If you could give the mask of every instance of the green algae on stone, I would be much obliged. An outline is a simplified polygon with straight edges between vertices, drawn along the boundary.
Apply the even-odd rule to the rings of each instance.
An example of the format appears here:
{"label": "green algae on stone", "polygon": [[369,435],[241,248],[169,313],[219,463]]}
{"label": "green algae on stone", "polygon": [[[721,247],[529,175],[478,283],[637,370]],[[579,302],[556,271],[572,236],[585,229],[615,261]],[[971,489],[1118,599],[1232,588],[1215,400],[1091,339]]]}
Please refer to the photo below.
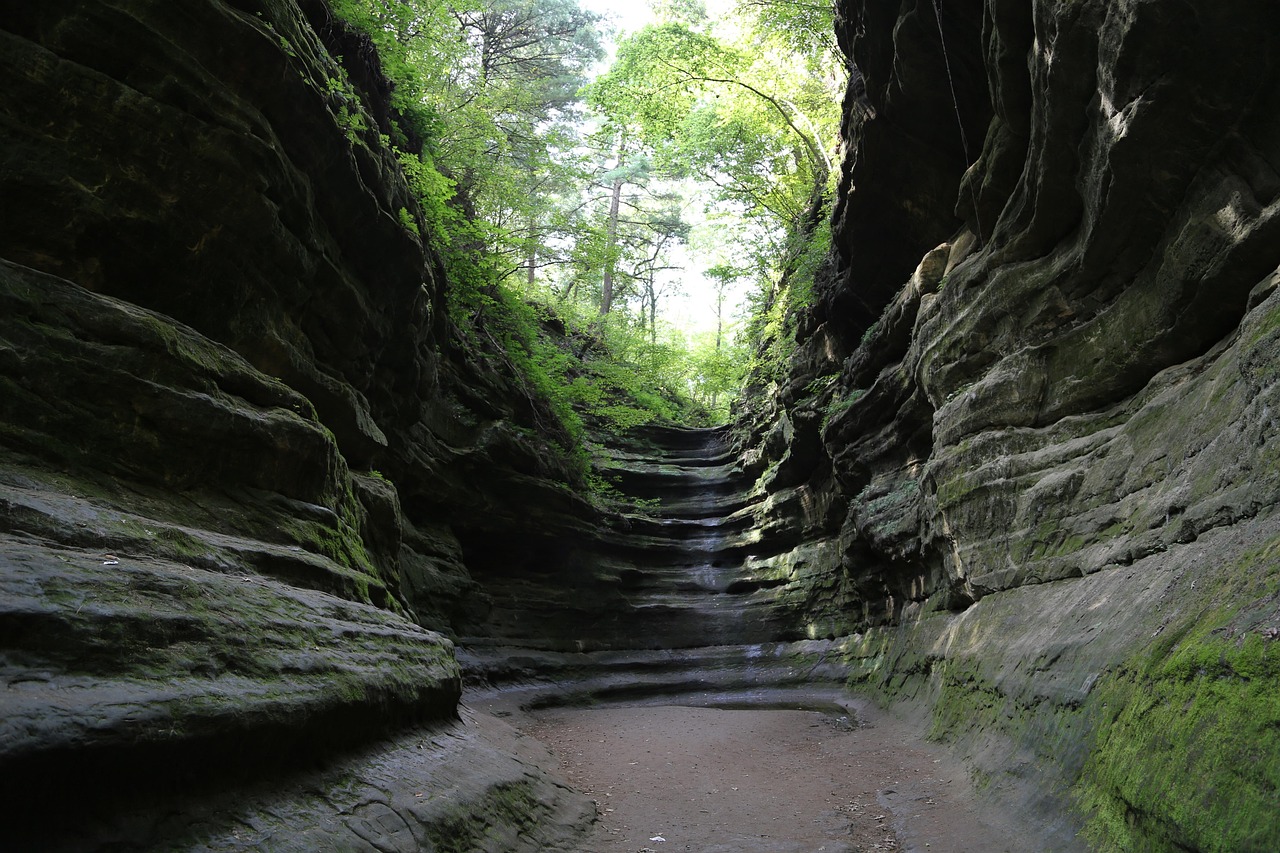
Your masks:
{"label": "green algae on stone", "polygon": [[[1257,603],[1273,604],[1280,595],[1280,538],[1242,557],[1214,598],[1228,602],[1207,613],[1191,615],[1163,632],[1155,644],[1100,680],[1090,701],[1100,710],[1094,744],[1076,788],[1077,804],[1090,816],[1086,835],[1099,850],[1197,849],[1205,851],[1280,850],[1280,670],[1280,647],[1264,614],[1260,620]],[[1254,600],[1255,604],[1244,610],[1233,610],[1232,602]]]}
{"label": "green algae on stone", "polygon": [[427,827],[427,834],[438,853],[469,853],[476,850],[511,849],[514,845],[514,836],[532,829],[547,811],[547,805],[539,800],[531,786],[532,778],[497,785],[488,789],[479,801],[459,804],[455,810],[434,825]]}

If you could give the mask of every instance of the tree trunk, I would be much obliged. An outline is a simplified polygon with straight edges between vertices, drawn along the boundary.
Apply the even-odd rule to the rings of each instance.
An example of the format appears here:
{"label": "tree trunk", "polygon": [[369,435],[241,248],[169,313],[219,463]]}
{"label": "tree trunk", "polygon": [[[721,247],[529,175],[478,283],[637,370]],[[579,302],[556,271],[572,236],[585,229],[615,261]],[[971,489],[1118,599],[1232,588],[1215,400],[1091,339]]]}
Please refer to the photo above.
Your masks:
{"label": "tree trunk", "polygon": [[608,314],[612,307],[618,224],[623,186],[625,182],[621,176],[614,181],[606,232],[606,247],[605,264],[603,274],[600,312],[602,316]]}
{"label": "tree trunk", "polygon": [[527,278],[528,292],[532,293],[534,287],[536,283],[536,272],[537,250],[536,242],[530,239],[527,255]]}
{"label": "tree trunk", "polygon": [[655,272],[651,269],[649,273],[648,281],[647,294],[649,305],[649,313],[651,344],[656,345],[656,315],[657,299],[655,277]]}

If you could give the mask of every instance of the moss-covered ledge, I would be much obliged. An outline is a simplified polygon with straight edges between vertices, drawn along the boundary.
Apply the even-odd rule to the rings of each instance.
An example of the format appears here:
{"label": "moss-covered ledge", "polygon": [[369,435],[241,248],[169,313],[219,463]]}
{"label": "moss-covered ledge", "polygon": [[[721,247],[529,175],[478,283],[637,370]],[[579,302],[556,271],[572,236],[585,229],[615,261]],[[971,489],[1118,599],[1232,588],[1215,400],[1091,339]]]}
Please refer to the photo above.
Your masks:
{"label": "moss-covered ledge", "polygon": [[1091,697],[1097,722],[1088,759],[1075,789],[1081,806],[1090,817],[1086,835],[1102,850],[1187,849],[1210,851],[1275,850],[1280,844],[1280,660],[1280,534],[1241,554],[1229,556],[1191,597],[1195,603],[1158,627],[1149,644],[1099,679]]}
{"label": "moss-covered ledge", "polygon": [[1280,519],[1270,516],[1207,533],[1193,543],[1088,576],[990,594],[960,613],[924,612],[904,624],[856,635],[846,646],[851,686],[918,720],[931,736],[954,746],[967,759],[978,782],[1027,811],[1028,824],[1041,827],[1045,849],[1164,850],[1268,850],[1280,845],[1280,682]]}
{"label": "moss-covered ledge", "polygon": [[85,813],[109,812],[114,798],[231,778],[255,777],[371,740],[408,723],[453,718],[462,686],[451,642],[388,611],[257,575],[205,570],[164,559],[111,554],[95,549],[61,547],[23,535],[0,534],[0,800],[11,814],[5,824],[17,831],[60,801],[59,793],[74,789]]}

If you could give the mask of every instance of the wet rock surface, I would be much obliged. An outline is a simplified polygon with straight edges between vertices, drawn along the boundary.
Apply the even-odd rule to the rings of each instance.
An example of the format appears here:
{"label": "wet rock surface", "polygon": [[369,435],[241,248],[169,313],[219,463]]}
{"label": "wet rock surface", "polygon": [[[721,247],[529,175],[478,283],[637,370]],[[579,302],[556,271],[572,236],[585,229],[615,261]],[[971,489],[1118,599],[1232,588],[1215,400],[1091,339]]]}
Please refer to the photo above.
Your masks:
{"label": "wet rock surface", "polygon": [[786,685],[840,681],[839,644],[804,625],[804,615],[822,581],[822,553],[794,542],[794,535],[767,536],[766,525],[780,525],[777,505],[757,492],[728,444],[726,431],[647,427],[625,439],[613,438],[601,471],[633,507],[563,564],[511,577],[476,573],[494,603],[485,621],[460,636],[460,658],[469,677],[480,686],[495,687],[520,682],[528,703],[553,704],[711,690],[751,690]]}

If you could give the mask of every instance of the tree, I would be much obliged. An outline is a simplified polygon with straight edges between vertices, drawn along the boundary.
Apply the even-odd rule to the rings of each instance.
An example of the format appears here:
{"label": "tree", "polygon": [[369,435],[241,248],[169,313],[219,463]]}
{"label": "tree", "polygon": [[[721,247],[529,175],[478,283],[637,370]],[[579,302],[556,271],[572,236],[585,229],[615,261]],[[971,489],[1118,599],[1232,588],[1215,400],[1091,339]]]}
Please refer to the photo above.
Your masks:
{"label": "tree", "polygon": [[420,152],[400,138],[401,149],[450,181],[455,205],[485,225],[479,237],[490,255],[507,259],[501,277],[528,266],[528,254],[539,255],[538,224],[545,216],[543,197],[577,178],[572,160],[560,155],[577,144],[580,109],[579,91],[591,66],[602,57],[596,16],[571,0],[333,0],[336,13],[370,33],[396,86],[392,100],[411,132],[424,140]]}
{"label": "tree", "polygon": [[847,61],[834,38],[833,3],[822,0],[739,0],[736,6],[737,13],[749,23],[747,29],[754,43],[761,47],[771,44],[781,46],[791,55],[805,59],[809,72],[825,76],[833,66],[842,68]]}
{"label": "tree", "polygon": [[[596,20],[573,0],[331,0],[339,14],[370,32],[395,83],[393,105],[400,114],[389,135],[420,198],[429,238],[446,259],[450,309],[460,330],[519,350],[509,361],[561,407],[578,405],[620,427],[641,418],[690,411],[689,394],[723,412],[747,359],[726,312],[726,291],[748,274],[758,279],[773,329],[799,288],[787,273],[817,222],[829,171],[839,85],[811,71],[824,63],[821,48],[801,56],[802,35],[821,15],[782,0],[745,1],[747,27],[719,30],[700,0],[658,0],[659,23],[621,42],[611,69],[584,91],[596,117],[584,120],[581,84],[601,53]],[[694,181],[707,188],[708,209],[732,218],[735,238],[751,245],[710,275],[716,295],[716,331],[691,343],[662,320],[664,299],[682,285],[672,273],[682,262],[674,250],[690,236],[686,202],[676,189]],[[575,329],[569,351],[545,339],[530,298],[554,301],[563,328]]]}
{"label": "tree", "polygon": [[[636,135],[654,150],[661,161],[692,171],[749,204],[787,220],[806,204],[781,204],[766,187],[770,182],[793,183],[786,178],[803,172],[806,203],[823,192],[831,169],[827,142],[819,122],[805,112],[791,92],[803,93],[805,82],[780,64],[752,60],[746,52],[676,22],[647,27],[621,43],[613,67],[592,85],[587,101],[613,120],[635,129]],[[833,133],[835,118],[819,117]]]}
{"label": "tree", "polygon": [[617,269],[618,253],[618,230],[623,190],[628,181],[647,169],[647,165],[625,164],[626,146],[624,141],[620,146],[618,157],[618,167],[604,177],[611,187],[609,208],[606,220],[605,247],[603,262],[601,297],[599,311],[601,315],[606,315],[612,310],[614,295],[614,277]]}
{"label": "tree", "polygon": [[656,0],[652,4],[655,19],[660,23],[678,23],[693,27],[701,27],[707,25],[708,17],[705,1],[701,0]]}
{"label": "tree", "polygon": [[726,264],[718,264],[705,271],[706,277],[712,281],[716,297],[715,307],[716,315],[716,327],[714,348],[717,353],[722,349],[724,325],[724,305],[727,289],[738,280],[747,276],[749,271]]}
{"label": "tree", "polygon": [[691,226],[683,221],[678,195],[664,194],[655,198],[662,206],[656,209],[642,212],[642,217],[632,223],[640,228],[638,244],[641,249],[640,257],[634,268],[633,277],[640,285],[641,293],[640,321],[643,328],[646,324],[646,309],[648,317],[647,323],[652,343],[657,342],[658,322],[658,302],[663,290],[657,278],[658,273],[679,268],[665,262],[664,258],[673,245],[687,240]]}

